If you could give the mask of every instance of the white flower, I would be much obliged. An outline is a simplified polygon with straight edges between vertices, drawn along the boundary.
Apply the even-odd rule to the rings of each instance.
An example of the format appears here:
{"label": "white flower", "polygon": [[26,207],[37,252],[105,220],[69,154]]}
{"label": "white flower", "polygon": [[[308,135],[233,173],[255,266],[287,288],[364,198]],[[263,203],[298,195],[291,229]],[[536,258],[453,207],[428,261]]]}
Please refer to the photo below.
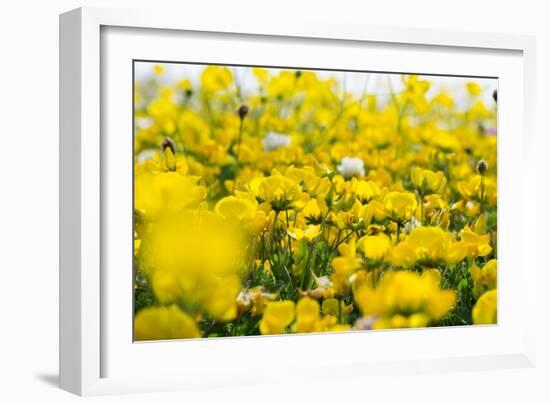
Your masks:
{"label": "white flower", "polygon": [[263,144],[264,151],[273,151],[278,149],[284,146],[289,146],[291,141],[290,136],[284,134],[273,132],[268,132],[262,140]]}
{"label": "white flower", "polygon": [[135,120],[135,125],[137,129],[145,129],[150,127],[153,125],[154,121],[152,118],[136,117]]}
{"label": "white flower", "polygon": [[337,167],[338,172],[347,179],[348,179],[356,175],[359,176],[365,176],[365,171],[363,162],[360,158],[350,157],[343,157],[340,163]]}
{"label": "white flower", "polygon": [[155,151],[153,150],[144,150],[137,155],[137,161],[138,163],[142,163],[146,161],[147,160],[153,159],[155,155]]}

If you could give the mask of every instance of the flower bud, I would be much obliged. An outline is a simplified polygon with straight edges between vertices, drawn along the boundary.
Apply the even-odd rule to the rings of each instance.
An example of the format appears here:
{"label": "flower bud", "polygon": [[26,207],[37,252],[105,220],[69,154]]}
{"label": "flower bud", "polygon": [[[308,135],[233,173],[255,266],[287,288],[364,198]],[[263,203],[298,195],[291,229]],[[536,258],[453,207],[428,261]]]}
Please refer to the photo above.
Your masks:
{"label": "flower bud", "polygon": [[488,168],[488,165],[486,161],[482,159],[478,161],[476,168],[477,172],[482,175],[485,174]]}
{"label": "flower bud", "polygon": [[171,138],[167,136],[163,141],[162,145],[162,149],[164,154],[164,161],[166,166],[169,171],[175,171],[176,167],[175,150],[175,143]]}
{"label": "flower bud", "polygon": [[167,148],[169,148],[174,156],[176,152],[175,147],[175,142],[168,136],[166,136],[163,141],[162,144],[162,150],[164,153]]}
{"label": "flower bud", "polygon": [[492,96],[495,102],[497,102],[497,92],[496,88],[493,92]]}
{"label": "flower bud", "polygon": [[243,105],[240,106],[237,112],[240,119],[243,120],[247,114],[248,114],[249,110],[248,106],[243,104]]}
{"label": "flower bud", "polygon": [[165,164],[168,170],[171,171],[175,171],[176,169],[176,161],[175,156],[172,152],[170,147],[167,147],[164,152],[164,158]]}

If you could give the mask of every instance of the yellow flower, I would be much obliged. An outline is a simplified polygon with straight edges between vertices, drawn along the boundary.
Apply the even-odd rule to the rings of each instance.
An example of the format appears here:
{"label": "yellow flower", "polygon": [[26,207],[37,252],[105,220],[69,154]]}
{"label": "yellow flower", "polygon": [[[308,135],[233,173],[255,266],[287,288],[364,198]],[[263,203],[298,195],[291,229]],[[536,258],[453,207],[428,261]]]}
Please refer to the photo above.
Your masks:
{"label": "yellow flower", "polygon": [[372,329],[376,330],[383,329],[414,328],[426,327],[430,321],[430,317],[428,315],[421,313],[416,313],[409,316],[408,317],[400,314],[397,314],[387,318],[381,318],[375,321],[372,326]]}
{"label": "yellow flower", "polygon": [[472,319],[474,324],[497,324],[497,289],[493,289],[484,293],[478,300],[475,305],[472,311]]}
{"label": "yellow flower", "polygon": [[447,93],[443,91],[440,91],[432,100],[433,102],[441,105],[448,108],[452,107],[454,104],[454,99]]}
{"label": "yellow flower", "polygon": [[262,83],[264,83],[268,80],[269,76],[269,70],[265,69],[266,68],[253,67],[252,70],[252,72],[257,79]]}
{"label": "yellow flower", "polygon": [[466,245],[462,242],[455,241],[453,236],[439,227],[417,227],[411,233],[405,242],[413,249],[416,255],[416,260],[426,264],[434,264],[438,262],[444,262],[449,264],[456,263],[464,259],[466,252]]}
{"label": "yellow flower", "polygon": [[409,100],[418,102],[418,98],[423,98],[425,93],[429,90],[431,82],[424,80],[420,80],[417,75],[403,75],[402,78],[403,83],[405,86],[405,91],[404,93]]}
{"label": "yellow flower", "polygon": [[234,218],[238,220],[242,220],[248,217],[255,212],[255,207],[253,203],[247,199],[243,198],[238,198],[234,196],[228,196],[219,200],[215,207],[216,213],[227,219]]}
{"label": "yellow flower", "polygon": [[265,212],[258,209],[257,203],[251,201],[245,197],[228,196],[219,200],[215,207],[215,212],[226,219],[231,220],[233,219],[239,221],[244,229],[251,235],[255,236],[265,228],[268,222],[268,218]]}
{"label": "yellow flower", "polygon": [[356,183],[355,193],[360,201],[364,204],[369,202],[380,194],[380,189],[376,183],[372,181],[367,181],[361,180]]}
{"label": "yellow flower", "polygon": [[[358,289],[354,295],[355,300],[364,316],[373,316],[377,318],[374,328],[397,327],[406,327],[411,326],[411,321],[406,321],[401,318],[394,318],[394,315],[399,315],[412,320],[416,326],[425,326],[429,321],[441,319],[444,315],[452,309],[456,301],[456,292],[452,290],[439,290],[439,284],[431,274],[421,275],[407,271],[385,272],[376,288],[365,286]],[[424,316],[411,318],[415,313]]]}
{"label": "yellow flower", "polygon": [[490,118],[489,117],[491,116],[491,112],[487,107],[483,101],[479,100],[477,100],[468,111],[468,117],[473,120]]}
{"label": "yellow flower", "polygon": [[295,331],[299,333],[316,332],[321,330],[320,321],[320,307],[318,302],[308,297],[305,297],[300,299],[296,306],[296,316]]}
{"label": "yellow flower", "polygon": [[228,275],[221,278],[216,278],[209,281],[210,285],[209,294],[204,300],[204,308],[207,313],[218,321],[229,321],[234,319],[237,315],[237,299],[239,291],[241,287],[241,280],[239,275]]}
{"label": "yellow flower", "polygon": [[281,175],[272,175],[262,180],[260,184],[259,183],[258,196],[263,200],[269,202],[274,210],[279,211],[287,210],[292,207],[292,203],[298,200],[301,195],[301,191],[298,185],[293,181]]}
{"label": "yellow flower", "polygon": [[457,189],[461,195],[465,199],[470,199],[475,198],[479,199],[479,196],[481,184],[481,175],[473,175],[469,181],[461,181],[457,183]]}
{"label": "yellow flower", "polygon": [[407,242],[401,242],[393,248],[391,252],[390,261],[393,266],[404,267],[410,267],[414,265],[417,259],[417,255],[415,249]]}
{"label": "yellow flower", "polygon": [[454,152],[460,148],[461,146],[460,142],[457,137],[447,132],[441,131],[431,137],[430,141],[434,146],[438,148],[442,151],[447,153]]}
{"label": "yellow flower", "polygon": [[174,305],[167,307],[156,307],[144,308],[137,313],[134,320],[134,336],[137,341],[157,340],[180,339],[195,338],[202,337],[197,325],[193,319]]}
{"label": "yellow flower", "polygon": [[198,178],[189,176],[183,176],[174,172],[167,172],[157,174],[143,173],[136,175],[135,182],[135,209],[142,212],[147,219],[154,221],[179,212],[186,208],[197,208],[206,195],[206,190],[204,186],[198,184]]}
{"label": "yellow flower", "polygon": [[358,242],[358,246],[363,252],[367,258],[375,260],[380,260],[384,258],[390,251],[391,247],[391,242],[388,236],[382,233],[377,235],[371,236],[365,236],[361,238]]}
{"label": "yellow flower", "polygon": [[233,319],[236,315],[236,299],[240,289],[240,275],[245,256],[244,237],[242,229],[238,223],[228,221],[210,211],[184,210],[158,221],[143,237],[140,253],[145,268],[149,268],[153,289],[158,299],[164,303],[177,302],[192,312],[206,312],[216,319],[223,321]]}
{"label": "yellow flower", "polygon": [[190,91],[192,88],[192,84],[190,80],[186,79],[181,79],[183,80],[179,80],[176,85],[178,89],[185,91]]}
{"label": "yellow flower", "polygon": [[272,77],[268,84],[267,89],[268,95],[272,97],[279,97],[281,98],[290,96],[295,88],[295,76],[294,72],[282,70],[277,76]]}
{"label": "yellow flower", "polygon": [[422,272],[421,276],[430,280],[437,286],[439,287],[441,279],[441,272],[437,269],[431,268],[427,268]]}
{"label": "yellow flower", "polygon": [[371,170],[368,173],[368,178],[376,183],[381,187],[386,187],[391,186],[393,180],[389,172],[386,170],[382,168],[379,168]]}
{"label": "yellow flower", "polygon": [[318,203],[316,199],[310,199],[305,206],[302,211],[305,217],[318,218],[321,214],[321,210]]}
{"label": "yellow flower", "polygon": [[[328,298],[323,301],[321,308],[321,312],[326,315],[332,315],[336,316],[338,315],[341,308],[341,301],[335,298]],[[345,307],[345,308],[347,312],[346,313],[352,312],[353,306],[349,305]]]}
{"label": "yellow flower", "polygon": [[304,239],[311,241],[321,234],[321,225],[308,225],[305,230],[299,229],[301,228],[292,227],[287,230],[288,235],[292,238],[298,241]]}
{"label": "yellow flower", "polygon": [[441,193],[445,187],[447,180],[444,174],[440,171],[434,172],[430,170],[417,167],[413,167],[411,170],[411,178],[412,182],[415,187],[420,193],[424,195],[432,193]]}
{"label": "yellow flower", "polygon": [[468,181],[464,180],[460,181],[455,185],[458,191],[464,199],[480,201],[483,197],[483,202],[491,206],[496,206],[497,190],[495,181],[488,177],[484,177],[483,180],[481,175],[472,175]]}
{"label": "yellow flower", "polygon": [[486,291],[494,289],[497,287],[497,259],[491,259],[480,269],[476,264],[472,265],[470,269],[470,273],[474,284],[474,296],[477,298]]}
{"label": "yellow flower", "polygon": [[379,222],[385,219],[386,217],[386,211],[383,204],[378,201],[374,200],[362,207],[367,208],[372,212],[372,216],[375,220]]}
{"label": "yellow flower", "polygon": [[480,94],[482,90],[478,83],[474,82],[470,82],[466,83],[466,88],[468,92],[471,96],[476,96]]}
{"label": "yellow flower", "polygon": [[294,302],[287,300],[281,301],[268,302],[265,308],[263,316],[260,322],[260,332],[264,335],[285,333],[285,329],[291,324],[295,316],[295,307]]}
{"label": "yellow flower", "polygon": [[154,100],[148,105],[147,110],[150,117],[154,119],[155,122],[164,132],[171,133],[175,130],[175,118],[177,114],[177,107],[172,99],[173,92],[170,88],[166,90],[162,91],[160,97]]}
{"label": "yellow flower", "polygon": [[164,74],[165,70],[165,67],[163,65],[155,64],[153,67],[153,71],[156,75],[160,75]]}
{"label": "yellow flower", "polygon": [[332,266],[336,274],[346,277],[346,278],[350,276],[353,272],[361,267],[361,260],[357,257],[355,240],[352,240],[348,243],[344,243],[339,246],[338,249],[340,256],[333,258],[332,262]]}
{"label": "yellow flower", "polygon": [[483,235],[479,235],[474,232],[467,226],[463,230],[461,234],[461,238],[464,242],[466,246],[467,252],[468,257],[472,259],[479,256],[481,257],[486,256],[493,250],[489,243],[490,242],[490,238],[488,234]]}
{"label": "yellow flower", "polygon": [[228,87],[233,81],[233,77],[231,72],[228,67],[222,66],[218,66],[208,65],[204,70],[201,76],[201,84],[203,88],[207,91],[216,91],[224,89]]}
{"label": "yellow flower", "polygon": [[384,208],[389,218],[396,222],[404,222],[410,220],[417,208],[417,201],[415,195],[409,192],[398,192],[394,191],[389,193],[384,197],[383,204]]}

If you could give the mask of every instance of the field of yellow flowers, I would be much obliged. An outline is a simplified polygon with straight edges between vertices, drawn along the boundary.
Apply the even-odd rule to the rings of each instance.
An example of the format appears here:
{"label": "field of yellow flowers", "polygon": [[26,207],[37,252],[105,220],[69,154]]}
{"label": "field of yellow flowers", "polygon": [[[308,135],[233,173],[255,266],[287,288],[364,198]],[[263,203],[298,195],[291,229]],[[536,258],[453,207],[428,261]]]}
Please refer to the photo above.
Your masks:
{"label": "field of yellow flowers", "polygon": [[231,67],[205,65],[195,82],[185,77],[168,84],[163,78],[165,65],[151,65],[152,75],[134,83],[134,340],[152,340],[316,332],[368,330],[497,323],[497,161],[496,109],[497,93],[471,80],[461,87],[462,106],[456,103],[456,94],[446,91],[430,92],[430,78],[402,75],[402,86],[384,99],[366,91],[359,95],[343,90],[340,81],[313,71],[246,68],[257,82],[257,90],[245,94]]}

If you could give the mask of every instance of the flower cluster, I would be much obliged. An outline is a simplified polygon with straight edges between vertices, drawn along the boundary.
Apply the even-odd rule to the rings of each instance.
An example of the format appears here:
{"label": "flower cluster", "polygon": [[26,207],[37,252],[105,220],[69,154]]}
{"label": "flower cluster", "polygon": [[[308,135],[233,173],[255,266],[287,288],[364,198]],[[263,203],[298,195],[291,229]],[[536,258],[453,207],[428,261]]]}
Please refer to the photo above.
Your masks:
{"label": "flower cluster", "polygon": [[164,78],[164,66],[158,65],[149,79],[135,81],[134,192],[134,331],[136,340],[145,340],[401,328],[497,323],[497,167],[496,102],[484,100],[485,89],[472,80],[463,87],[461,106],[449,91],[430,91],[431,83],[417,76],[404,75],[401,91],[390,89],[387,97],[343,91],[338,80],[309,71],[242,68],[254,76],[258,91],[246,92],[230,67],[206,66],[197,81],[185,78],[173,83]]}

